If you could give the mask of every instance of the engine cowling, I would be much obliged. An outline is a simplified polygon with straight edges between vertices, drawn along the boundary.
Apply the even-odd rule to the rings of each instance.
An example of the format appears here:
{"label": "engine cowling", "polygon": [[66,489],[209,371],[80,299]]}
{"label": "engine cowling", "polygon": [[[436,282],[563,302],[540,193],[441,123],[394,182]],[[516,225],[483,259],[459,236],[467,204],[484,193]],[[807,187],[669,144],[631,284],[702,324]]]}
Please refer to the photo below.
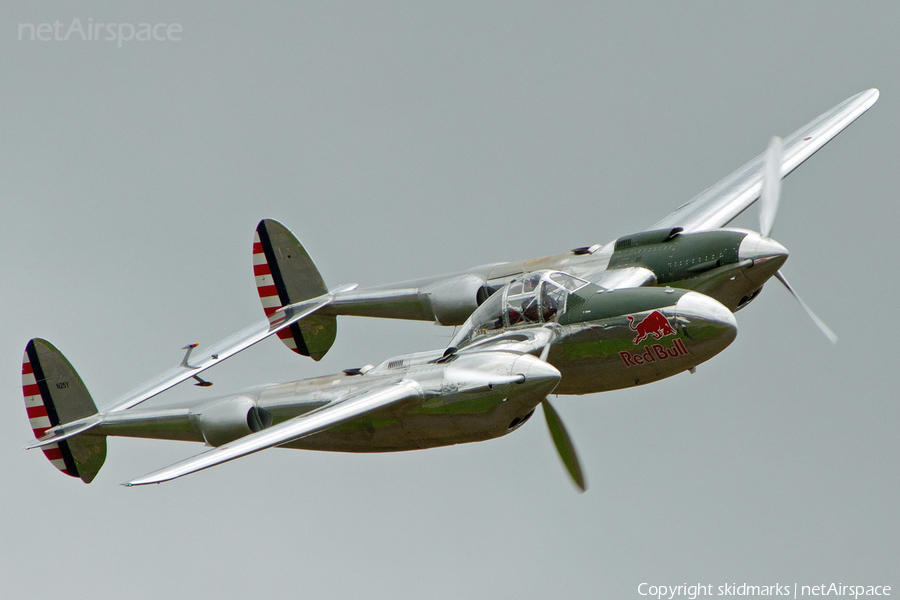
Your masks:
{"label": "engine cowling", "polygon": [[487,298],[489,294],[485,280],[475,275],[463,275],[440,283],[429,289],[423,290],[429,299],[434,316],[437,322],[442,325],[462,325],[475,309]]}
{"label": "engine cowling", "polygon": [[272,422],[272,414],[259,407],[253,399],[245,396],[238,396],[220,400],[192,409],[190,419],[195,428],[199,430],[206,443],[211,446],[218,446],[271,426]]}

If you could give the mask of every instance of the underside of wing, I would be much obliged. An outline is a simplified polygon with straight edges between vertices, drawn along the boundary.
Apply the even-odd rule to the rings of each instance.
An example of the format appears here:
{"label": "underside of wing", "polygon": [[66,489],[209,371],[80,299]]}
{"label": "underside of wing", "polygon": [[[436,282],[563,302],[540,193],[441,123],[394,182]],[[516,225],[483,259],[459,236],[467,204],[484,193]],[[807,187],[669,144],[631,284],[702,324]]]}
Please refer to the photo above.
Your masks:
{"label": "underside of wing", "polygon": [[[713,186],[703,192],[648,229],[654,230],[680,226],[687,232],[718,228],[725,226],[755,202],[760,196],[763,178],[762,173],[765,157],[764,153]],[[781,178],[789,174],[872,106],[880,96],[878,90],[873,88],[857,94],[826,112],[785,138],[783,142],[783,159],[781,169]]]}
{"label": "underside of wing", "polygon": [[269,448],[278,446],[328,429],[374,411],[420,397],[422,389],[413,381],[403,380],[372,391],[368,391],[299,416],[264,430],[249,435],[124,484],[129,487],[167,481]]}

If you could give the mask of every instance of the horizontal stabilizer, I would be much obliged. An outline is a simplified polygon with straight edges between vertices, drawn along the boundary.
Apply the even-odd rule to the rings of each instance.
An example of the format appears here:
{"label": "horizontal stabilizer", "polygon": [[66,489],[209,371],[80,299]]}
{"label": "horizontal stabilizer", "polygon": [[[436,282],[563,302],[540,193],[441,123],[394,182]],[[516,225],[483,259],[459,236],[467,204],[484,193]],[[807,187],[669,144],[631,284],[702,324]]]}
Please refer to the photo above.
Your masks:
{"label": "horizontal stabilizer", "polygon": [[[105,412],[126,410],[184,381],[193,377],[243,350],[309,316],[330,303],[333,297],[331,293],[327,293],[322,296],[277,309],[265,320],[250,326],[215,344],[204,350],[193,352],[187,361],[161,374],[115,400]],[[335,289],[336,293],[347,287]]]}
{"label": "horizontal stabilizer", "polygon": [[129,487],[167,481],[254,453],[323,431],[371,412],[421,396],[421,389],[416,382],[404,380],[375,390],[369,391],[296,417],[279,424],[223,445],[145,476],[122,484]]}
{"label": "horizontal stabilizer", "polygon": [[99,425],[102,421],[101,415],[93,415],[70,423],[57,425],[47,430],[41,437],[37,437],[36,431],[36,440],[26,446],[26,449],[42,448],[62,441],[85,432]]}

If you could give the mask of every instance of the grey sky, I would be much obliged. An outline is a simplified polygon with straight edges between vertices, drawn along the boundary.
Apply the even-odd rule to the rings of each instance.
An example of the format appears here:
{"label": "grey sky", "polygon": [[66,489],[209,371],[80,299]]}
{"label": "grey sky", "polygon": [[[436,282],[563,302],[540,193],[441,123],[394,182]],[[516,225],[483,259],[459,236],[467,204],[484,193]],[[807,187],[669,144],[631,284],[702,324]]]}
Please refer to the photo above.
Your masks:
{"label": "grey sky", "polygon": [[[638,583],[848,583],[900,587],[897,376],[896,261],[900,7],[895,3],[755,2],[547,3],[283,3],[114,3],[9,2],[0,18],[0,161],[2,276],[4,418],[0,419],[6,480],[0,490],[0,597],[135,598],[259,597],[284,598],[637,598]],[[107,464],[90,487],[59,474],[38,452],[21,450],[31,436],[22,402],[18,367],[28,338],[44,336],[66,353],[100,405],[179,360],[184,343],[213,342],[262,316],[251,273],[251,232],[261,217],[281,219],[303,241],[331,287],[343,283],[377,284],[495,261],[546,255],[640,231],[763,150],[771,134],[785,135],[849,96],[874,85],[882,96],[871,110],[786,180],[774,236],[793,252],[784,272],[841,340],[832,348],[776,282],[738,316],[739,335],[732,347],[696,372],[640,388],[555,402],[583,458],[590,489],[580,496],[569,483],[541,419],[501,440],[422,452],[367,456],[271,450],[161,486],[128,490],[117,484],[201,451],[199,445],[110,438]],[[218,394],[265,382],[304,378],[447,344],[451,331],[428,324],[341,318],[336,346],[321,363],[301,360],[272,339],[208,372]],[[109,23],[180,23],[181,42],[17,41],[17,25],[77,19]],[[209,391],[183,384],[157,402],[206,397]],[[739,223],[755,228],[755,209]]]}

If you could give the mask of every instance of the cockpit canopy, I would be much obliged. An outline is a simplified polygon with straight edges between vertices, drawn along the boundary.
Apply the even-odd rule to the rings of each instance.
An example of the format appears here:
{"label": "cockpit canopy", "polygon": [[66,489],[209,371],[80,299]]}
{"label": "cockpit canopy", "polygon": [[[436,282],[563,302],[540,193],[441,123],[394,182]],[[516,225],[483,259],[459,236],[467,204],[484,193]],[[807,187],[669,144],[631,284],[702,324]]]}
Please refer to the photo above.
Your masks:
{"label": "cockpit canopy", "polygon": [[528,273],[515,279],[489,297],[469,318],[450,345],[458,348],[491,331],[512,327],[557,321],[560,314],[564,313],[569,294],[589,284],[589,282],[560,271],[551,271],[545,270]]}

